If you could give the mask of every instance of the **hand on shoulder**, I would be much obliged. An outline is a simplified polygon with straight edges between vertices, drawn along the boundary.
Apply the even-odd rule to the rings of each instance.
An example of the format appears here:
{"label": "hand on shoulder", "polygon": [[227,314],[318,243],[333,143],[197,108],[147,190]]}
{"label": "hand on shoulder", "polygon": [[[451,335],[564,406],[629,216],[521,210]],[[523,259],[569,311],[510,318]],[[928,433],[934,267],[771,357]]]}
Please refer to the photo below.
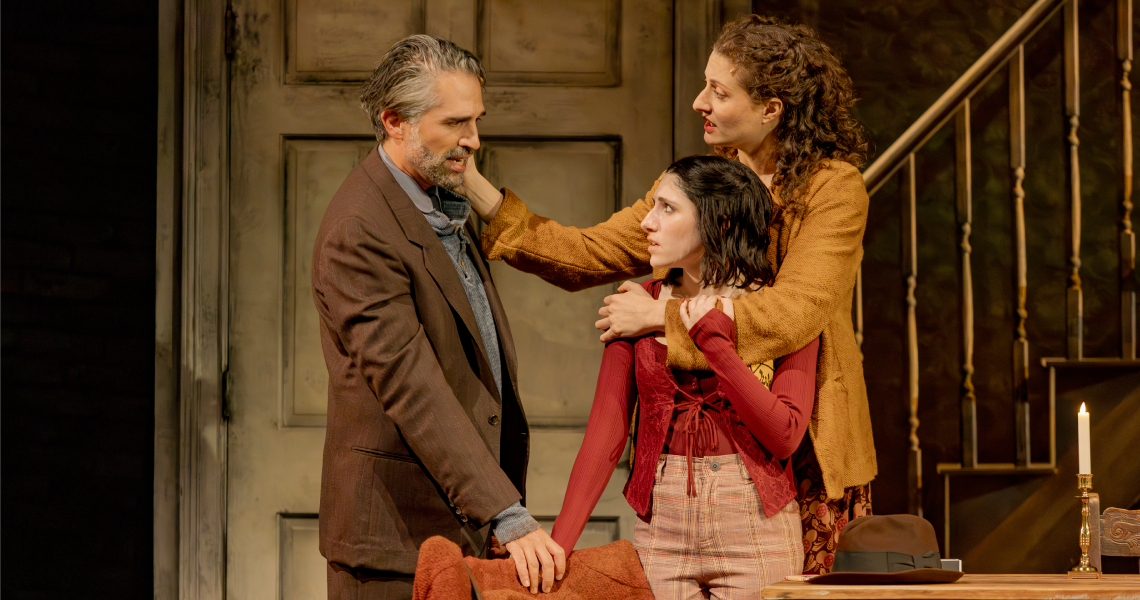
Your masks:
{"label": "hand on shoulder", "polygon": [[620,337],[635,337],[654,331],[664,330],[666,300],[654,299],[643,286],[632,281],[626,281],[618,289],[619,293],[608,296],[604,299],[605,305],[599,309],[600,320],[595,323],[596,328],[603,331],[600,339],[604,343]]}

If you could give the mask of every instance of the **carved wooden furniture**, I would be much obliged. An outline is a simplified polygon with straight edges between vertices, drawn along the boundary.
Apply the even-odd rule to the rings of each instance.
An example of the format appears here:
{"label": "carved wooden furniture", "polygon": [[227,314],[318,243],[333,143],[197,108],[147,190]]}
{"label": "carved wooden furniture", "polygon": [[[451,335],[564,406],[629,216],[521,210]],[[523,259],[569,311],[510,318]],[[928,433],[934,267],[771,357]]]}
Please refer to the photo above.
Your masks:
{"label": "carved wooden furniture", "polygon": [[1098,579],[1069,580],[1064,574],[1048,575],[966,575],[952,584],[870,585],[815,585],[804,582],[783,581],[764,588],[761,595],[763,599],[816,600],[826,597],[830,600],[849,600],[921,598],[925,600],[970,600],[1076,598],[1084,600],[1119,598],[1135,598],[1140,587],[1140,575],[1106,575]]}
{"label": "carved wooden furniture", "polygon": [[1140,510],[1128,510],[1117,508],[1107,508],[1101,514],[1099,496],[1095,493],[1090,493],[1089,506],[1090,545],[1089,550],[1090,563],[1101,572],[1101,556],[1123,556],[1140,557]]}

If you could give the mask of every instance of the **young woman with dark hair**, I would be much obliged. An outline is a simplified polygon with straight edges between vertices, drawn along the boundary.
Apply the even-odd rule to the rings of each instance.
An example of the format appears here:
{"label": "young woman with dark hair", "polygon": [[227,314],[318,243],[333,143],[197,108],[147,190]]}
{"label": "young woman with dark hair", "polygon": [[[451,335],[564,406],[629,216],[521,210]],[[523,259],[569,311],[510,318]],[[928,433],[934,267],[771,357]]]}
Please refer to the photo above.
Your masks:
{"label": "young woman with dark hair", "polygon": [[[720,154],[741,162],[770,187],[773,201],[768,258],[775,275],[771,284],[737,298],[735,315],[737,350],[746,364],[759,364],[791,353],[820,338],[815,406],[803,444],[791,459],[804,533],[805,573],[828,573],[839,533],[850,519],[870,513],[870,485],[877,469],[861,354],[854,333],[851,310],[869,199],[859,170],[870,148],[862,129],[850,114],[855,98],[852,83],[834,53],[809,29],[754,15],[726,24],[716,42],[705,71],[706,85],[692,105],[704,118],[704,140]],[[660,179],[642,200],[590,229],[571,228],[535,216],[510,190],[497,190],[469,166],[462,193],[470,197],[474,208],[488,224],[482,235],[483,252],[571,291],[645,275],[653,269],[640,223],[652,209]],[[668,341],[668,366],[683,369],[708,369],[707,357],[695,346],[681,317],[680,301],[651,298],[640,286],[627,281],[601,310],[602,341],[663,330]]]}
{"label": "young woman with dark hair", "polygon": [[552,535],[563,548],[573,548],[621,456],[632,420],[635,433],[632,470],[624,495],[640,517],[633,542],[656,598],[695,598],[707,593],[716,598],[755,598],[766,585],[802,571],[804,552],[793,477],[778,462],[794,453],[803,438],[813,408],[818,338],[799,350],[753,371],[735,352],[731,297],[768,284],[773,276],[766,255],[772,200],[755,173],[738,162],[717,156],[682,158],[667,169],[653,195],[654,206],[641,222],[652,267],[667,270],[666,277],[645,282],[644,287],[654,298],[681,299],[680,316],[711,370],[673,371],[666,365],[666,342],[654,334],[611,341],[606,347],[589,422]]}

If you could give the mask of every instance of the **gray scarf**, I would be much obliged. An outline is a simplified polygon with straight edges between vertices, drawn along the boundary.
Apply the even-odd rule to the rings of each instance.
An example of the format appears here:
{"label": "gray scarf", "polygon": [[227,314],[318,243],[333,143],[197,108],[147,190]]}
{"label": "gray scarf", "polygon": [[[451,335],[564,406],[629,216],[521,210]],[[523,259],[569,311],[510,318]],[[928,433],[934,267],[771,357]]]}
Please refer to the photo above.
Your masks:
{"label": "gray scarf", "polygon": [[472,209],[468,199],[442,187],[434,186],[427,190],[427,194],[432,197],[436,210],[424,214],[428,222],[437,235],[451,259],[466,293],[475,318],[500,396],[502,395],[501,354],[494,320],[484,286],[477,270],[468,252],[470,241],[463,228]]}

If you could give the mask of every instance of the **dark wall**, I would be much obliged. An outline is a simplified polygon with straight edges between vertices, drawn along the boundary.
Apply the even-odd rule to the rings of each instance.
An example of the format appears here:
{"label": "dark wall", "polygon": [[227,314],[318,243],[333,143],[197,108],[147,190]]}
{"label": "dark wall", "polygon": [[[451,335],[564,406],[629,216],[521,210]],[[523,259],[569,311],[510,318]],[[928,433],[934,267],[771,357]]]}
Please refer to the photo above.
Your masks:
{"label": "dark wall", "polygon": [[149,598],[152,590],[153,370],[158,4],[139,0],[92,2],[46,0],[5,3],[2,22],[2,215],[0,231],[2,242],[2,380],[2,589],[3,598]]}
{"label": "dark wall", "polygon": [[[1033,4],[1033,0],[884,0],[876,2],[857,0],[757,0],[753,10],[811,26],[840,56],[861,96],[856,111],[881,153],[912,123]],[[1068,124],[1065,117],[1061,16],[1058,12],[1026,46],[1027,122],[1026,218],[1028,233],[1027,334],[1030,346],[1032,461],[1048,462],[1047,374],[1039,360],[1065,355],[1065,291],[1068,272]],[[1006,74],[1002,72],[974,99],[972,119],[974,216],[971,236],[976,338],[973,381],[977,396],[980,461],[1011,464],[1015,457],[1011,375],[1016,299]],[[960,461],[959,403],[962,372],[959,237],[955,214],[954,133],[952,122],[918,153],[918,317],[920,370],[919,434],[923,453],[926,515],[942,535],[942,482],[935,465]],[[1115,58],[1115,1],[1082,0],[1079,4],[1081,86],[1080,153],[1082,212],[1081,275],[1084,300],[1086,357],[1120,356],[1120,305],[1117,250],[1121,198],[1120,67]],[[873,486],[876,513],[907,512],[908,392],[903,267],[901,259],[900,199],[897,180],[889,182],[872,198],[863,261],[866,310],[865,365],[880,472]],[[988,515],[955,513],[956,556],[961,556],[1042,481],[1025,477],[983,481],[975,477],[954,480],[953,506],[987,505]],[[1080,391],[1127,374],[1119,370],[1105,370],[1087,380],[1069,382],[1073,372],[1062,372],[1058,386],[1087,401],[1095,414],[1107,415],[1123,396],[1093,397]],[[1058,457],[1064,456],[1074,443],[1075,404],[1057,402]],[[1140,431],[1118,431],[1116,439],[1097,443],[1133,444],[1140,440]],[[969,565],[970,569],[1015,572],[1017,565]],[[1125,387],[1140,385],[1135,377],[1125,381]]]}

